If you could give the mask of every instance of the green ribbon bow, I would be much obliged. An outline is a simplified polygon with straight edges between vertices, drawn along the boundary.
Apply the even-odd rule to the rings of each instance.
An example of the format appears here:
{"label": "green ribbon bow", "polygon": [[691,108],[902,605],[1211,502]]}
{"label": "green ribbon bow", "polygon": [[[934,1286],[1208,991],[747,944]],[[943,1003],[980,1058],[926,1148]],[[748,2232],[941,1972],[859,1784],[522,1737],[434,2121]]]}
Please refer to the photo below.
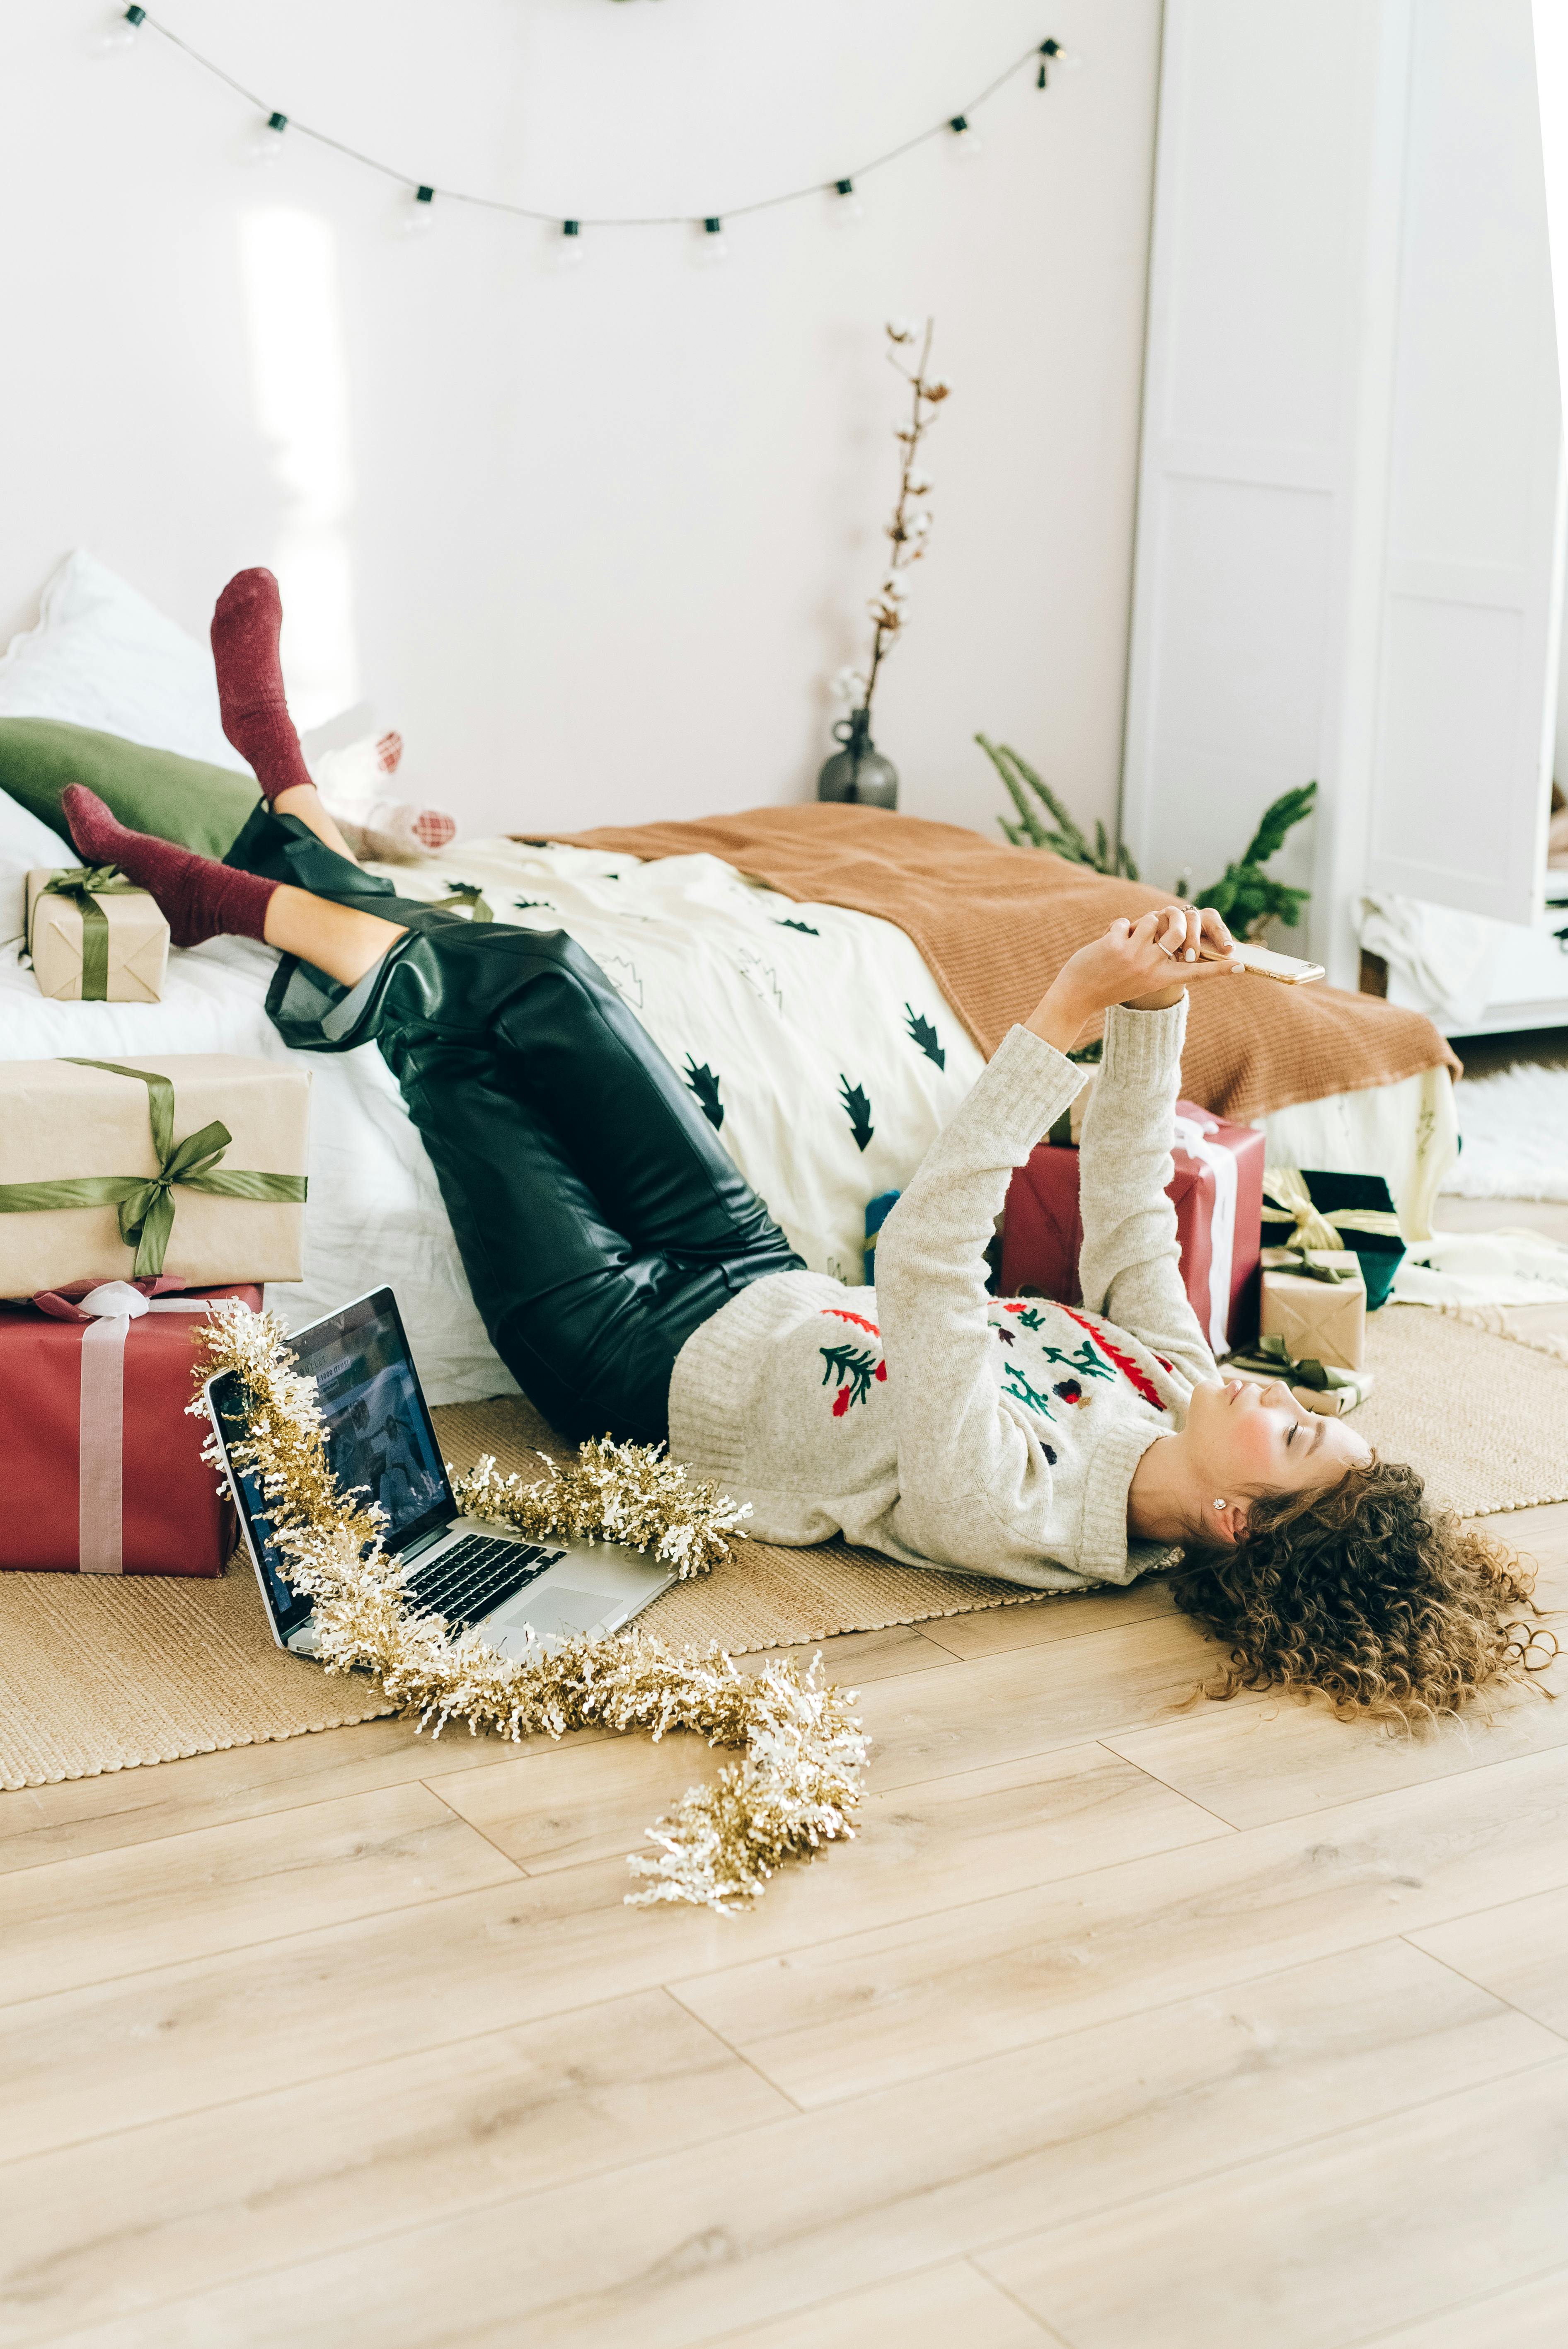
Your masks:
{"label": "green ribbon bow", "polygon": [[469,909],[469,919],[475,923],[487,923],[494,920],[492,910],[478,886],[453,882],[446,884],[448,897],[439,903],[449,905],[466,905]]}
{"label": "green ribbon bow", "polygon": [[133,1278],[155,1277],[161,1273],[175,1215],[175,1185],[215,1195],[273,1204],[304,1204],[307,1195],[307,1177],[245,1170],[214,1171],[232,1139],[228,1127],[215,1119],[176,1146],[173,1143],[174,1088],[168,1076],[76,1056],[65,1056],[72,1064],[99,1069],[147,1086],[151,1138],[160,1168],[152,1177],[88,1176],[0,1186],[0,1214],[44,1211],[82,1206],[117,1206],[121,1239],[136,1249]]}
{"label": "green ribbon bow", "polygon": [[[109,894],[146,894],[113,865],[99,867],[79,867],[55,872],[40,890],[33,910],[33,928],[36,923],[37,904],[45,895],[58,895],[77,904],[82,916],[82,1000],[104,1001],[108,997],[109,926],[108,917],[97,899]],[[30,931],[27,950],[34,951]]]}
{"label": "green ribbon bow", "polygon": [[1288,1267],[1281,1265],[1270,1268],[1286,1270],[1321,1282],[1341,1284],[1355,1281],[1361,1277],[1358,1271],[1349,1268],[1313,1263],[1306,1247],[1285,1244],[1274,1249],[1271,1253],[1290,1257],[1292,1261]]}
{"label": "green ribbon bow", "polygon": [[1303,1386],[1317,1392],[1332,1392],[1359,1384],[1358,1375],[1311,1357],[1293,1361],[1283,1337],[1275,1333],[1262,1336],[1248,1354],[1233,1356],[1226,1367],[1245,1371],[1267,1371],[1293,1386]]}

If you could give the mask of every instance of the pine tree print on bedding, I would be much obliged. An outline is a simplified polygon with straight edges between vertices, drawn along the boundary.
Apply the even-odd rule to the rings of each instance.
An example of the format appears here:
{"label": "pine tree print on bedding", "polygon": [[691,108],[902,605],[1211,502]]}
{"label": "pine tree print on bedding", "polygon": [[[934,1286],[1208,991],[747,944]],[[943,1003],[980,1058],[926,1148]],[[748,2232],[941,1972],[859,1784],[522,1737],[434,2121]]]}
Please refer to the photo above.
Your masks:
{"label": "pine tree print on bedding", "polygon": [[858,1084],[851,1086],[847,1076],[841,1075],[841,1102],[851,1122],[851,1132],[860,1150],[863,1153],[868,1146],[875,1130],[871,1122],[871,1104],[863,1091]]}
{"label": "pine tree print on bedding", "polygon": [[689,1051],[686,1056],[686,1082],[698,1102],[705,1116],[717,1131],[722,1128],[725,1117],[725,1110],[719,1097],[720,1079],[707,1064],[696,1064]]}
{"label": "pine tree print on bedding", "polygon": [[913,1042],[940,1070],[945,1070],[946,1055],[939,1041],[937,1031],[933,1024],[922,1015],[916,1013],[907,1002],[904,1006],[909,1034]]}

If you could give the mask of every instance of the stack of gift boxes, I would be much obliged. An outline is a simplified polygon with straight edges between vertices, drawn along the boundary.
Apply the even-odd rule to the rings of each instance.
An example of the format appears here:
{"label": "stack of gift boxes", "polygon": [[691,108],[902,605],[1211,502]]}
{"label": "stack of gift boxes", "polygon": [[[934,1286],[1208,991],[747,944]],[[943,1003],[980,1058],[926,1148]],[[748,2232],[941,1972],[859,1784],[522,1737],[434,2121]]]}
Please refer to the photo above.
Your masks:
{"label": "stack of gift boxes", "polygon": [[[302,1278],[309,1079],[295,1063],[227,1055],[112,1055],[0,1063],[0,1423],[6,1431],[6,1506],[0,1513],[0,1569],[215,1576],[232,1545],[232,1520],[201,1452],[204,1431],[187,1413],[197,1377],[194,1325],[217,1298],[259,1311],[263,1282]],[[57,999],[143,1002],[159,1000],[170,934],[152,900],[110,871],[30,874],[27,943],[41,990]]]}

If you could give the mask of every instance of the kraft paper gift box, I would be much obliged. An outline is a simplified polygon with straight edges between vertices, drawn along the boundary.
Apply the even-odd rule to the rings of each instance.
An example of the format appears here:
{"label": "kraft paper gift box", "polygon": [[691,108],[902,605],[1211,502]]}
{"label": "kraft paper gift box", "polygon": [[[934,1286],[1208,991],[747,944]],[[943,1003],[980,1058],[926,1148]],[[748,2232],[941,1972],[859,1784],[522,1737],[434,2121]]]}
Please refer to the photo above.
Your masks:
{"label": "kraft paper gift box", "polygon": [[1263,1216],[1270,1244],[1351,1250],[1357,1256],[1367,1293],[1367,1310],[1375,1311],[1384,1304],[1406,1252],[1389,1185],[1382,1177],[1281,1166],[1265,1171]]}
{"label": "kraft paper gift box", "polygon": [[230,1055],[154,1055],[114,1062],[70,1060],[0,1062],[0,1297],[26,1297],[71,1282],[165,1275],[189,1286],[302,1278],[310,1077],[297,1063]]}
{"label": "kraft paper gift box", "polygon": [[170,943],[169,926],[152,898],[111,868],[80,868],[56,871],[45,868],[29,871],[26,883],[26,936],[39,991],[56,1000],[160,1001]]}
{"label": "kraft paper gift box", "polygon": [[[1233,1125],[1184,1101],[1177,1104],[1173,1178],[1167,1190],[1176,1213],[1182,1282],[1211,1348],[1219,1354],[1255,1334],[1257,1324],[1264,1136],[1253,1128]],[[1037,1147],[1009,1184],[1004,1224],[1000,1289],[1007,1297],[1032,1291],[1070,1305],[1079,1301],[1078,1260],[1082,1244],[1078,1147],[1047,1141]]]}
{"label": "kraft paper gift box", "polygon": [[1338,1282],[1316,1278],[1300,1269],[1297,1251],[1266,1247],[1263,1252],[1261,1333],[1264,1338],[1278,1337],[1292,1361],[1314,1360],[1339,1369],[1357,1371],[1364,1366],[1367,1288],[1357,1256],[1352,1251],[1307,1250],[1309,1262],[1323,1268],[1336,1268],[1347,1277]]}
{"label": "kraft paper gift box", "polygon": [[5,1507],[0,1511],[0,1570],[216,1577],[233,1546],[233,1519],[213,1469],[201,1459],[206,1423],[187,1413],[199,1360],[191,1340],[212,1293],[234,1297],[252,1310],[261,1310],[261,1290],[253,1285],[196,1295],[170,1295],[167,1280],[148,1279],[132,1286],[118,1281],[23,1303],[0,1306],[0,1423],[5,1427]]}

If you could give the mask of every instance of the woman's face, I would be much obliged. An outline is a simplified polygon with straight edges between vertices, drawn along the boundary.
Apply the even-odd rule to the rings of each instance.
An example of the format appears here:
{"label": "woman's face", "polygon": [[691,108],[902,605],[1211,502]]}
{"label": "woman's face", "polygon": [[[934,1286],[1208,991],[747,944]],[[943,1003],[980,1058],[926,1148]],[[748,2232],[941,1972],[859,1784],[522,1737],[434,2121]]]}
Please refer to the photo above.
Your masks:
{"label": "woman's face", "polygon": [[1194,1465],[1200,1469],[1202,1490],[1234,1505],[1261,1494],[1325,1488],[1336,1482],[1346,1469],[1370,1457],[1370,1448],[1345,1420],[1316,1415],[1296,1402],[1289,1388],[1281,1382],[1265,1385],[1233,1377],[1195,1388],[1189,1409],[1186,1433]]}

